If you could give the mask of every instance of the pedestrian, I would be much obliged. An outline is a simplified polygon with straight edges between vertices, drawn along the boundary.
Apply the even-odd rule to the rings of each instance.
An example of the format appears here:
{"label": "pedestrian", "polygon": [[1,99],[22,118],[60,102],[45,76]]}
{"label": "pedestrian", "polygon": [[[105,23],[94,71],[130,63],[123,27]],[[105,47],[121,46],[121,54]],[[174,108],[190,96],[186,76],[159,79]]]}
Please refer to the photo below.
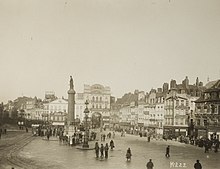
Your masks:
{"label": "pedestrian", "polygon": [[112,140],[111,139],[110,144],[111,149],[112,151],[115,146],[114,145],[114,141]]}
{"label": "pedestrian", "polygon": [[113,130],[113,140],[115,137],[115,132]]}
{"label": "pedestrian", "polygon": [[97,141],[95,144],[95,148],[96,158],[99,158],[99,146]]}
{"label": "pedestrian", "polygon": [[49,140],[50,136],[49,132],[47,130],[47,140]]}
{"label": "pedestrian", "polygon": [[150,142],[150,136],[148,136],[148,142]]}
{"label": "pedestrian", "polygon": [[202,166],[200,162],[198,161],[200,160],[196,160],[196,163],[194,165],[194,169],[202,169]]}
{"label": "pedestrian", "polygon": [[149,161],[146,165],[147,169],[153,169],[154,165],[151,158],[150,160],[149,158]]}
{"label": "pedestrian", "polygon": [[26,126],[26,133],[28,133],[28,128]]}
{"label": "pedestrian", "polygon": [[214,152],[218,152],[219,145],[219,141],[217,140],[216,139],[215,148]]}
{"label": "pedestrian", "polygon": [[103,158],[104,156],[103,151],[104,153],[104,147],[102,143],[100,149],[101,156],[99,157]]}
{"label": "pedestrian", "polygon": [[205,147],[205,152],[204,153],[210,152],[209,151],[208,144],[206,140],[204,147]]}
{"label": "pedestrian", "polygon": [[127,161],[130,160],[131,160],[132,152],[131,154],[131,150],[132,149],[128,148],[126,154]]}
{"label": "pedestrian", "polygon": [[105,152],[105,157],[107,160],[108,156],[108,153],[109,147],[107,142],[104,148]]}
{"label": "pedestrian", "polygon": [[166,149],[166,154],[165,155],[166,157],[170,157],[170,146],[168,145]]}
{"label": "pedestrian", "polygon": [[107,135],[103,134],[103,141],[105,141],[106,136]]}

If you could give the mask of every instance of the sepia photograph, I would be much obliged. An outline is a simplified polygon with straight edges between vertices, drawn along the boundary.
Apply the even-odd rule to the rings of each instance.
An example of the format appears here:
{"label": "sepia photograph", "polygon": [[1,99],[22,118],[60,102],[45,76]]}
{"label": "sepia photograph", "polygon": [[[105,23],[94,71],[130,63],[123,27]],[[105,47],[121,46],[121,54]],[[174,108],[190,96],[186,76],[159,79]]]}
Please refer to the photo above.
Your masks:
{"label": "sepia photograph", "polygon": [[220,168],[220,17],[220,0],[0,0],[0,169],[145,169],[215,169]]}

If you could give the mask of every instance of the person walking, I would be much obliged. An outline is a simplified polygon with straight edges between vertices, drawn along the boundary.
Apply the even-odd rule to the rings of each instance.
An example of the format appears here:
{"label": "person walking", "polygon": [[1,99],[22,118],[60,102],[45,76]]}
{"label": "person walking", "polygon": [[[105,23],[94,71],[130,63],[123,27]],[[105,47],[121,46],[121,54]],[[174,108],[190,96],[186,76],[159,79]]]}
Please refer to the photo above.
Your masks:
{"label": "person walking", "polygon": [[103,151],[104,153],[104,147],[102,143],[100,149],[101,156],[99,157],[103,158],[104,156]]}
{"label": "person walking", "polygon": [[149,161],[146,165],[147,169],[153,169],[154,165],[151,158],[150,160],[149,158]]}
{"label": "person walking", "polygon": [[198,161],[200,160],[196,160],[196,163],[194,165],[194,169],[202,169],[202,166],[200,162]]}
{"label": "person walking", "polygon": [[107,142],[104,148],[105,152],[105,157],[107,160],[108,156],[108,153],[109,147]]}
{"label": "person walking", "polygon": [[205,148],[204,154],[205,153],[209,152],[208,142],[206,141],[204,146]]}
{"label": "person walking", "polygon": [[132,152],[131,154],[131,150],[132,149],[128,148],[126,154],[127,161],[130,160],[131,160]]}
{"label": "person walking", "polygon": [[214,152],[217,153],[218,151],[219,146],[219,142],[216,138],[215,147],[213,148],[215,148]]}
{"label": "person walking", "polygon": [[103,136],[103,141],[105,142],[106,135],[104,133]]}
{"label": "person walking", "polygon": [[114,141],[112,140],[111,139],[110,144],[111,149],[112,151],[115,146],[114,145]]}
{"label": "person walking", "polygon": [[95,148],[96,158],[99,158],[99,149],[100,149],[97,141],[95,144]]}
{"label": "person walking", "polygon": [[168,145],[166,149],[166,153],[165,155],[168,159],[170,156],[170,146]]}

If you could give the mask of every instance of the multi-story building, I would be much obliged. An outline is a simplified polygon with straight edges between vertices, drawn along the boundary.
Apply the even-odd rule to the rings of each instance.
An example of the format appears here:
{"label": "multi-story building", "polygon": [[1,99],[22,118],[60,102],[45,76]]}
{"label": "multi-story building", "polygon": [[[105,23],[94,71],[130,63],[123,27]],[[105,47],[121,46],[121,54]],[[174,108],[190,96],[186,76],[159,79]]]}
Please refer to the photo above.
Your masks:
{"label": "multi-story building", "polygon": [[55,126],[64,126],[66,121],[67,116],[67,112],[63,112],[59,111],[58,112],[54,112],[50,113],[50,120],[52,125]]}
{"label": "multi-story building", "polygon": [[162,91],[162,88],[158,88],[157,91],[154,89],[151,90],[147,97],[148,106],[149,114],[149,124],[148,128],[153,129],[156,135],[157,134],[162,134],[163,132],[164,114],[165,110],[164,109],[164,98],[165,100],[167,90],[166,89],[166,84],[164,84],[164,88]]}
{"label": "multi-story building", "polygon": [[170,87],[170,89],[166,97],[165,102],[165,115],[164,117],[165,121],[164,128],[164,134],[172,137],[176,137],[180,135],[190,135],[190,119],[193,115],[195,105],[194,101],[199,98],[199,97],[204,89],[202,82],[199,82],[198,77],[196,80],[196,84],[192,85],[189,85],[189,81],[187,76],[182,82],[182,84],[177,85],[175,80],[171,80]]}
{"label": "multi-story building", "polygon": [[90,119],[89,119],[91,124],[96,127],[107,128],[109,127],[110,113],[110,104],[111,92],[110,87],[105,87],[99,84],[95,84],[91,86],[89,85],[84,85],[84,101],[88,100],[89,104],[88,107],[90,111],[89,115]]}
{"label": "multi-story building", "polygon": [[132,122],[131,115],[131,109],[130,104],[126,104],[128,105],[123,105],[120,109],[120,128],[123,129],[130,130],[131,128],[131,120]]}
{"label": "multi-story building", "polygon": [[66,99],[62,98],[59,98],[51,102],[47,103],[44,104],[44,108],[46,113],[49,114],[56,112],[62,112],[67,113],[68,107],[68,101]]}
{"label": "multi-story building", "polygon": [[192,124],[191,126],[193,131],[194,128],[194,136],[196,137],[200,137],[202,136],[210,138],[208,139],[216,138],[220,141],[220,80],[210,82],[206,85],[206,89],[202,94],[200,98],[195,101],[196,105],[194,118],[191,119]]}
{"label": "multi-story building", "polygon": [[174,138],[180,135],[187,135],[188,127],[188,120],[187,122],[188,114],[188,99],[187,94],[179,94],[175,89],[171,89],[167,95],[166,99],[165,100],[165,112],[164,117],[165,121],[164,128],[164,134]]}
{"label": "multi-story building", "polygon": [[149,125],[150,121],[149,123],[149,110],[147,104],[144,102],[139,102],[137,106],[136,113],[137,115],[136,120],[137,118],[136,130],[138,131],[142,131],[142,132],[146,130],[146,129]]}
{"label": "multi-story building", "polygon": [[48,119],[52,125],[64,125],[64,120],[62,119],[65,119],[67,114],[68,106],[68,101],[66,99],[62,98],[59,98],[57,99],[47,103],[44,103],[44,113],[42,115],[44,119],[44,120]]}

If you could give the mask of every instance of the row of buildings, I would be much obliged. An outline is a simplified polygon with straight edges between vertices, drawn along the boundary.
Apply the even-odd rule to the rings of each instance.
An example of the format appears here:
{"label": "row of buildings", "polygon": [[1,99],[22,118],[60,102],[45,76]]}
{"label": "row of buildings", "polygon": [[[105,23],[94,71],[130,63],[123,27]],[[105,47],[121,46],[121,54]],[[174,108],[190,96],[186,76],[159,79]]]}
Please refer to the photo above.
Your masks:
{"label": "row of buildings", "polygon": [[[195,84],[189,84],[189,80],[187,76],[181,84],[177,84],[175,80],[171,80],[170,84],[166,83],[163,84],[162,88],[155,89],[151,89],[150,92],[139,91],[137,90],[133,93],[127,93],[121,98],[116,99],[112,96],[110,87],[105,87],[99,84],[91,85],[84,85],[84,92],[75,94],[75,121],[76,125],[80,125],[84,120],[84,112],[86,99],[89,103],[89,119],[90,127],[95,128],[101,127],[106,128],[122,129],[131,132],[152,131],[157,134],[167,135],[169,137],[175,137],[180,135],[199,136],[207,136],[211,137],[214,135],[219,137],[220,133],[220,80],[207,83],[204,87],[197,77]],[[19,107],[26,119],[35,119],[44,121],[54,125],[64,125],[67,116],[68,108],[68,100],[64,98],[57,98],[54,92],[46,92],[44,100],[40,101],[36,98],[28,100]]]}
{"label": "row of buildings", "polygon": [[220,80],[216,81],[208,82],[204,87],[202,81],[201,83],[197,77],[195,84],[191,85],[189,81],[188,77],[186,77],[181,84],[177,84],[175,80],[171,80],[170,87],[168,83],[164,83],[162,88],[158,88],[157,90],[153,89],[148,93],[141,92],[135,91],[134,96],[136,93],[136,100],[134,99],[130,102],[123,104],[121,104],[120,108],[114,111],[118,110],[119,117],[119,126],[124,129],[130,130],[131,132],[138,131],[145,131],[147,132],[152,131],[157,134],[162,134],[165,136],[174,138],[179,136],[200,137],[210,137],[208,138],[217,137],[219,140],[220,130]]}

